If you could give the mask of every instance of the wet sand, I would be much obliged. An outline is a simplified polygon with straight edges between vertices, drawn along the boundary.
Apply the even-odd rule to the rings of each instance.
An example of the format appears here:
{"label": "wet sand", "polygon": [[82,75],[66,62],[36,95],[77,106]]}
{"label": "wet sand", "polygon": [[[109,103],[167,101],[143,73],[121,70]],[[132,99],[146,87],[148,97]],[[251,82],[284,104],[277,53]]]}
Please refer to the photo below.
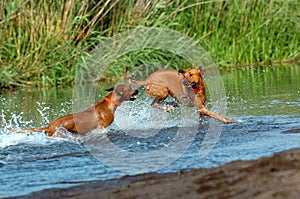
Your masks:
{"label": "wet sand", "polygon": [[50,189],[32,193],[18,198],[123,198],[204,198],[299,198],[300,190],[300,148],[278,153],[270,157],[265,157],[252,161],[235,161],[216,168],[204,169],[199,169],[174,173],[162,174],[145,174],[134,176],[126,176],[119,179],[91,182],[69,188],[57,189]]}

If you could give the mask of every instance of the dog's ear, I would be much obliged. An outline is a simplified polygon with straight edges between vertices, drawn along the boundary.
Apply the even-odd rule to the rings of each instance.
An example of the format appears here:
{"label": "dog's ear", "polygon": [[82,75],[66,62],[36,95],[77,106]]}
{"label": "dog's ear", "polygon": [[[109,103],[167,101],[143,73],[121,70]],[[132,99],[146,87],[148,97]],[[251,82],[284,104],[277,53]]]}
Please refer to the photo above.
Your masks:
{"label": "dog's ear", "polygon": [[186,71],[182,69],[180,69],[179,68],[178,73],[184,74]]}
{"label": "dog's ear", "polygon": [[197,69],[198,72],[202,75],[204,75],[204,71],[200,65]]}
{"label": "dog's ear", "polygon": [[111,92],[114,90],[114,87],[110,88],[104,90],[106,91]]}

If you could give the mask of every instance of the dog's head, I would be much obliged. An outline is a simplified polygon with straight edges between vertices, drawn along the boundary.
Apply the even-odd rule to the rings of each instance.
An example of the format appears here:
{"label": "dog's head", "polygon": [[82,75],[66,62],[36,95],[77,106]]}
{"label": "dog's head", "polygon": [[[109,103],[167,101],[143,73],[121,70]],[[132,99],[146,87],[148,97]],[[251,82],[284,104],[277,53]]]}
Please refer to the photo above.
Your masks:
{"label": "dog's head", "polygon": [[132,101],[136,99],[136,95],[138,94],[138,90],[133,89],[129,86],[124,84],[119,84],[121,85],[116,85],[116,86],[112,88],[106,89],[106,91],[113,92],[112,98],[116,98],[115,99],[111,99],[113,100],[121,102],[126,101]]}
{"label": "dog's head", "polygon": [[194,68],[186,70],[180,69],[179,68],[178,73],[182,74],[186,79],[188,81],[192,88],[197,88],[204,87],[204,81],[202,77],[203,71],[201,67],[197,67],[199,68]]}

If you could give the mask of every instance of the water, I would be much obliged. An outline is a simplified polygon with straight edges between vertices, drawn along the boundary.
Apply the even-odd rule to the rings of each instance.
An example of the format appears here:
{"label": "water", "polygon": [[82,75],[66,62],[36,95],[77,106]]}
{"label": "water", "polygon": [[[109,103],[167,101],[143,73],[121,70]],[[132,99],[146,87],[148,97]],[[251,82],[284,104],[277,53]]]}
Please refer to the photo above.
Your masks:
{"label": "water", "polygon": [[[17,134],[7,131],[6,127],[24,128],[44,126],[53,119],[71,112],[73,103],[72,98],[72,88],[54,89],[45,91],[29,90],[10,92],[2,92],[0,96],[1,119],[0,134],[0,197],[4,197],[22,195],[49,188],[57,188],[77,185],[89,181],[115,178],[129,174],[141,173],[149,171],[160,172],[166,172],[218,166],[234,160],[244,160],[255,159],[281,151],[300,147],[300,134],[284,134],[287,130],[300,128],[300,87],[300,66],[279,66],[275,67],[262,67],[242,69],[228,72],[222,72],[227,98],[227,116],[239,120],[239,123],[229,124],[219,127],[220,123],[210,120],[198,126],[195,109],[180,107],[173,113],[167,113],[150,108],[149,103],[152,102],[140,93],[137,100],[133,102],[124,103],[116,112],[116,119],[112,126],[101,132],[95,132],[85,137],[70,135],[65,138],[52,138],[40,133]],[[199,157],[199,151],[205,147],[212,148],[205,157]],[[100,100],[105,93],[101,91],[95,100]],[[221,129],[220,137],[216,129]],[[208,134],[210,127],[212,131]]]}

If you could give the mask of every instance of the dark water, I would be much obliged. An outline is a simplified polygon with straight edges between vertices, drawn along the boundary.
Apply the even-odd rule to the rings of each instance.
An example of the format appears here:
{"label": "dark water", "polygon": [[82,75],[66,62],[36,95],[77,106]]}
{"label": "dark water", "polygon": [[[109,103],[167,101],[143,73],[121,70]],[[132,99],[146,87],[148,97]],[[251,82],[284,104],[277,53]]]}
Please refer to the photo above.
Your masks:
{"label": "dark water", "polygon": [[[180,107],[173,113],[166,113],[149,107],[151,101],[140,92],[136,101],[125,103],[117,109],[115,122],[107,130],[100,132],[92,132],[89,136],[81,137],[70,135],[66,138],[51,138],[39,133],[17,134],[7,131],[6,127],[24,128],[44,126],[53,119],[71,112],[74,103],[72,99],[72,88],[47,90],[47,91],[28,90],[12,92],[2,92],[0,96],[1,123],[0,130],[0,197],[23,195],[31,192],[49,188],[66,187],[83,183],[87,181],[109,179],[131,174],[150,172],[166,172],[218,166],[234,160],[244,160],[255,159],[281,151],[300,147],[300,134],[285,134],[288,130],[300,128],[300,66],[276,66],[272,67],[261,67],[242,69],[231,71],[221,71],[227,95],[223,99],[207,104],[217,112],[219,107],[223,106],[226,98],[227,116],[236,119],[238,123],[223,125],[216,121],[207,119],[205,123],[199,124],[195,109]],[[101,91],[95,100],[100,100],[105,93]]]}

